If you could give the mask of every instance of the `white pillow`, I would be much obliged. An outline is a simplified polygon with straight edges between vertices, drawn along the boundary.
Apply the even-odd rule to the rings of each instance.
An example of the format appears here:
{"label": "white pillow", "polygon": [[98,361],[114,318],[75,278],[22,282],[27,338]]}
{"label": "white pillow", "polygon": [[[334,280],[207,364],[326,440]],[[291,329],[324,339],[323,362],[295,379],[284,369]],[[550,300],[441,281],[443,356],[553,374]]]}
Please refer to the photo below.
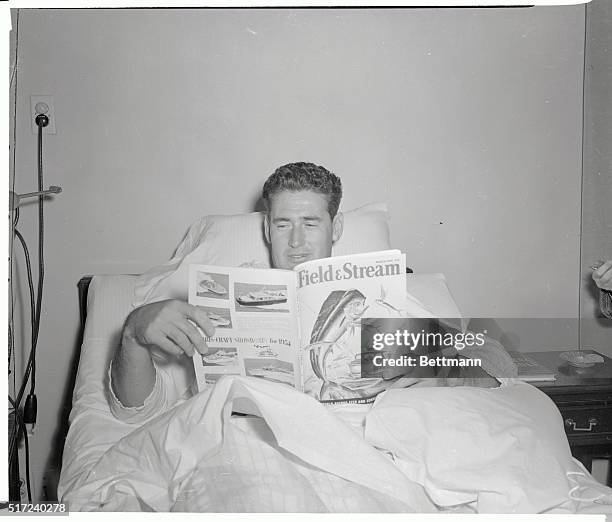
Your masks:
{"label": "white pillow", "polygon": [[550,398],[530,384],[516,383],[492,389],[468,387],[427,387],[390,390],[379,396],[366,418],[365,436],[369,443],[394,454],[396,463],[409,478],[423,485],[434,502],[442,507],[475,502],[478,513],[539,513],[567,501],[571,486],[566,475],[567,470],[579,470],[571,456],[560,413]]}
{"label": "white pillow", "polygon": [[[196,263],[225,266],[238,266],[246,264],[264,268],[270,267],[269,250],[263,232],[263,212],[226,216],[220,215],[204,216],[193,223],[170,261],[151,269],[139,277],[134,290],[134,306],[170,298],[187,300],[188,265]],[[332,255],[343,255],[373,251],[386,250],[390,248],[389,219],[386,203],[373,203],[344,213],[344,231],[339,241],[333,245]]]}

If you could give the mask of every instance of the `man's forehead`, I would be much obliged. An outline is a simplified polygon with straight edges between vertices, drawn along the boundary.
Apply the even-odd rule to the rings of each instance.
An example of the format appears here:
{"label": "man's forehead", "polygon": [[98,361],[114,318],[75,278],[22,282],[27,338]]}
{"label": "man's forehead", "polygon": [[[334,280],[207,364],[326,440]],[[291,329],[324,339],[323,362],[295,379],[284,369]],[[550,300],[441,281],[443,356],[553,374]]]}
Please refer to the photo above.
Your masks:
{"label": "man's forehead", "polygon": [[323,194],[309,190],[293,191],[284,190],[276,193],[271,196],[269,206],[270,213],[276,215],[281,213],[304,214],[309,214],[318,215],[328,213],[328,198]]}

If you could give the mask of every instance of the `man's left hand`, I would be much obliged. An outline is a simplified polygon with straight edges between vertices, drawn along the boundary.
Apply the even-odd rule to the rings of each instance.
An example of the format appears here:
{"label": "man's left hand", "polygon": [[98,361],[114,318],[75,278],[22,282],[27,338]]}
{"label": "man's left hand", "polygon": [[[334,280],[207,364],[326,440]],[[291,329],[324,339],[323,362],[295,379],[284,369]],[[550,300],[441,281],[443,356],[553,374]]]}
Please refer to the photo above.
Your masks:
{"label": "man's left hand", "polygon": [[593,280],[599,288],[603,290],[612,291],[612,260],[609,260],[604,263],[597,269],[593,271],[592,276]]}

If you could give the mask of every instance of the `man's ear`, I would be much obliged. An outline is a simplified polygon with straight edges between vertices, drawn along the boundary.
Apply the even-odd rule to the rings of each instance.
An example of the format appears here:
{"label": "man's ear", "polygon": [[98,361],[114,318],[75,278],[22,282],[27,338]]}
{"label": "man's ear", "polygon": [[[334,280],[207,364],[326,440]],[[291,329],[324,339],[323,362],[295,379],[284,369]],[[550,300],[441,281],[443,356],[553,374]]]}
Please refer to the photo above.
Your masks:
{"label": "man's ear", "polygon": [[338,241],[342,235],[343,231],[344,219],[342,212],[338,212],[334,218],[332,224],[332,242],[334,243]]}
{"label": "man's ear", "polygon": [[270,231],[269,216],[267,212],[264,215],[264,233],[266,240],[269,244],[271,244],[270,235]]}

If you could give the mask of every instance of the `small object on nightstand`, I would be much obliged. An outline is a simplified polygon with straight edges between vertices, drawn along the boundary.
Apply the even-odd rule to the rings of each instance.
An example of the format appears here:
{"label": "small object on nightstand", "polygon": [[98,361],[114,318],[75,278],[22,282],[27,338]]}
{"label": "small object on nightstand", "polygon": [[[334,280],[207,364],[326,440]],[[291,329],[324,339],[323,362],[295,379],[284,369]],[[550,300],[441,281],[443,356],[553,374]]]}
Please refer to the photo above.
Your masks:
{"label": "small object on nightstand", "polygon": [[596,364],[600,364],[604,362],[604,358],[599,355],[594,353],[587,353],[580,351],[568,351],[560,353],[560,358],[568,362],[568,364],[577,368],[588,368],[593,366]]}
{"label": "small object on nightstand", "polygon": [[518,373],[518,379],[527,382],[550,381],[555,381],[556,379],[554,371],[536,361],[531,357],[525,353],[513,351],[508,351],[508,353],[517,367]]}

